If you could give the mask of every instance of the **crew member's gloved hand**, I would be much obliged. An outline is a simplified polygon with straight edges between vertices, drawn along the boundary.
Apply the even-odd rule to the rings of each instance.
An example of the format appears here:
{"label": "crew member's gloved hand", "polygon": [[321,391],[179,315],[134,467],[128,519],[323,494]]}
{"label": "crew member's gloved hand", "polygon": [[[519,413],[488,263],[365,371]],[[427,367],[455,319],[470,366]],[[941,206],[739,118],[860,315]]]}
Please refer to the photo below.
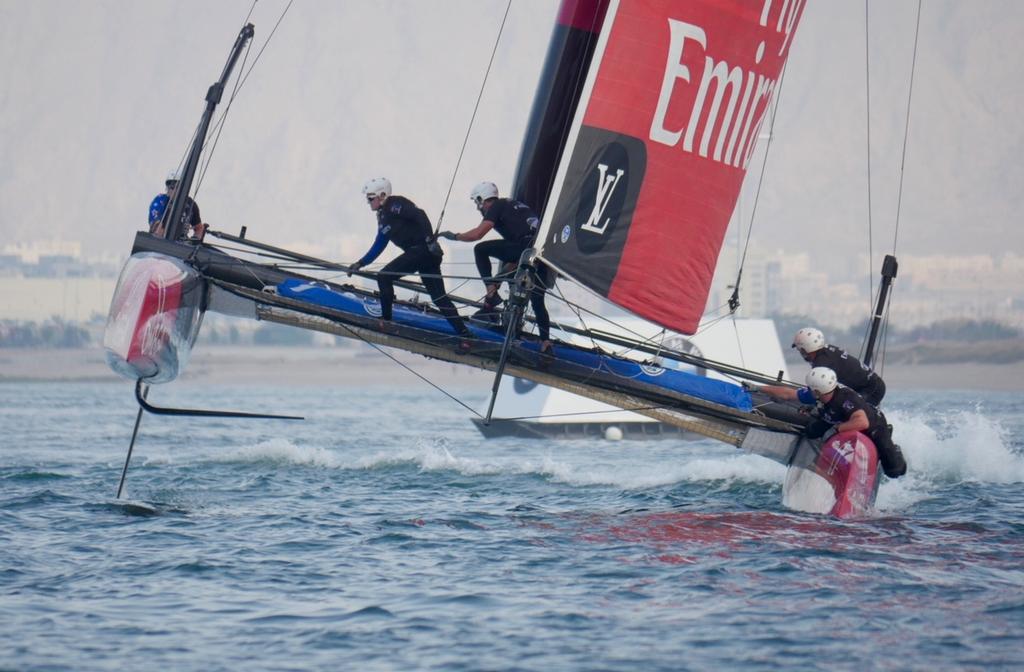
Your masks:
{"label": "crew member's gloved hand", "polygon": [[358,271],[362,268],[362,264],[357,262],[350,265],[347,272],[348,277],[351,277],[354,273]]}
{"label": "crew member's gloved hand", "polygon": [[744,391],[748,392],[753,392],[757,390],[756,386],[753,385],[747,381],[741,381],[741,386]]}
{"label": "crew member's gloved hand", "polygon": [[442,238],[452,240],[457,240],[457,234],[453,232],[449,231],[442,231],[437,234],[437,238]]}

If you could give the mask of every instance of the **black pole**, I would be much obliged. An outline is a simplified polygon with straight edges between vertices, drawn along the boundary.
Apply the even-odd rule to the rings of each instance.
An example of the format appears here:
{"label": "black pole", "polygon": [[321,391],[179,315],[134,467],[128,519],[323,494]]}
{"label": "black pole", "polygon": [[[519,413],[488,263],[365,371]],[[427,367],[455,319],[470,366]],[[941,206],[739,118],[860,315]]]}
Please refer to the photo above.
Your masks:
{"label": "black pole", "polygon": [[870,367],[872,362],[877,338],[892,282],[897,275],[898,265],[896,258],[891,255],[886,255],[883,261],[881,273],[882,277],[877,304],[872,320],[869,335],[863,360],[864,365]]}
{"label": "black pole", "polygon": [[[120,499],[122,494],[130,461],[140,425],[143,409],[140,405],[138,412],[124,466],[122,472],[117,492],[116,499]],[[141,393],[143,399],[148,393],[148,386],[142,386]]]}
{"label": "black pole", "polygon": [[498,391],[505,367],[506,367],[511,347],[519,321],[519,317],[523,309],[521,305],[514,305],[511,310],[511,315],[506,329],[505,340],[503,342],[498,364],[495,370],[495,377],[492,386],[492,390],[486,414],[483,422],[484,426],[489,426]]}
{"label": "black pole", "polygon": [[494,379],[491,396],[483,424],[489,426],[493,409],[500,386],[502,376],[507,363],[513,341],[521,324],[526,304],[532,289],[532,283],[530,275],[530,264],[535,254],[534,248],[528,248],[522,253],[517,271],[509,290],[509,305],[505,314],[508,319],[505,336]]}
{"label": "black pole", "polygon": [[169,219],[166,219],[165,236],[168,240],[176,240],[184,234],[181,218],[186,204],[215,108],[222,98],[223,91],[235,64],[247,42],[251,39],[254,33],[254,26],[250,23],[244,26],[238,36],[219,80],[210,87],[205,98],[207,104],[202,117],[180,180],[167,210]]}

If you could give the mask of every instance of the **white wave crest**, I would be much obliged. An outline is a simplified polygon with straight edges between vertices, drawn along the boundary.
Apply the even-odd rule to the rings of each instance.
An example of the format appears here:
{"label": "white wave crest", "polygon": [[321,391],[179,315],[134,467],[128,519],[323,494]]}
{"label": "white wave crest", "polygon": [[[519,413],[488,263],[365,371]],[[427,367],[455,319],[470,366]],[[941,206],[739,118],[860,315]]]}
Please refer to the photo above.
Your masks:
{"label": "white wave crest", "polygon": [[781,483],[785,473],[783,466],[746,454],[717,458],[695,458],[666,461],[662,458],[651,462],[633,458],[627,462],[579,463],[556,459],[550,455],[534,465],[524,465],[524,471],[541,474],[571,485],[582,486],[602,485],[634,490],[666,486],[682,482],[727,481]]}
{"label": "white wave crest", "polygon": [[453,471],[467,475],[488,475],[502,473],[508,470],[502,465],[469,457],[459,456],[453,453],[446,439],[421,440],[413,448],[397,451],[380,451],[357,459],[352,466],[362,469],[370,469],[408,464],[416,465],[423,471]]}
{"label": "white wave crest", "polygon": [[[353,467],[370,469],[407,464],[417,465],[422,471],[452,471],[469,476],[498,475],[537,475],[574,486],[609,486],[632,490],[664,486],[682,482],[718,481],[781,484],[786,468],[762,458],[745,454],[725,453],[723,457],[685,455],[672,451],[663,451],[653,457],[649,446],[639,445],[610,453],[545,446],[540,450],[533,449],[533,444],[522,450],[498,455],[491,453],[483,457],[465,455],[463,450],[451,446],[447,439],[422,440],[415,446],[399,451],[380,451],[357,460]],[[466,447],[465,452],[473,452],[475,447]]]}
{"label": "white wave crest", "polygon": [[1012,450],[1009,432],[998,422],[988,417],[979,408],[972,411],[961,410],[945,413],[936,412],[929,416],[922,417],[893,412],[891,416],[894,426],[894,440],[901,445],[908,463],[908,471],[928,480],[946,482],[970,482],[1011,483],[1024,482],[1024,456]]}
{"label": "white wave crest", "polygon": [[344,466],[343,462],[335,452],[318,446],[299,446],[284,438],[276,438],[253,445],[241,447],[215,459],[221,462],[276,462],[300,465],[319,466],[331,468],[338,468]]}
{"label": "white wave crest", "polygon": [[987,416],[980,407],[973,410],[936,411],[922,415],[894,411],[887,414],[894,425],[893,438],[901,447],[908,464],[908,474],[898,480],[885,482],[879,490],[877,505],[882,511],[905,509],[918,502],[941,494],[943,490],[957,483],[994,483],[1003,484],[1024,482],[1024,456],[1013,450],[1009,432],[997,421]]}

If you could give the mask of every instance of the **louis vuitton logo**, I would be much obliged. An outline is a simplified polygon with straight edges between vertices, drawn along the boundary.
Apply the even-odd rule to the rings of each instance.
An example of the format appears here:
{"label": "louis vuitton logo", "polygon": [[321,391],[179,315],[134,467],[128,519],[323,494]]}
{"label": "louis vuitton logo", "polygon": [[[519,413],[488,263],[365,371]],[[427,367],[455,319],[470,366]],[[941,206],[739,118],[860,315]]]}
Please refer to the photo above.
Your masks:
{"label": "louis vuitton logo", "polygon": [[587,222],[580,227],[582,230],[597,234],[602,236],[612,219],[606,219],[601,223],[606,208],[619,181],[626,172],[621,169],[616,169],[615,175],[608,175],[608,166],[604,164],[598,164],[599,174],[599,182],[594,207]]}

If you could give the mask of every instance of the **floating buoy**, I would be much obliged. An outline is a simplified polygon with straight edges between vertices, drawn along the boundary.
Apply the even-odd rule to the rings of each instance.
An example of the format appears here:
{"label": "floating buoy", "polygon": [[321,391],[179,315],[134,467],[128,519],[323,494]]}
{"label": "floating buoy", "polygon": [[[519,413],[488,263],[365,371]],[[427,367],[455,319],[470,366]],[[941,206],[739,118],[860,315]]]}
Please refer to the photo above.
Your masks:
{"label": "floating buoy", "polygon": [[610,426],[605,429],[604,435],[605,439],[611,441],[617,441],[623,439],[623,432],[619,427],[615,426]]}

